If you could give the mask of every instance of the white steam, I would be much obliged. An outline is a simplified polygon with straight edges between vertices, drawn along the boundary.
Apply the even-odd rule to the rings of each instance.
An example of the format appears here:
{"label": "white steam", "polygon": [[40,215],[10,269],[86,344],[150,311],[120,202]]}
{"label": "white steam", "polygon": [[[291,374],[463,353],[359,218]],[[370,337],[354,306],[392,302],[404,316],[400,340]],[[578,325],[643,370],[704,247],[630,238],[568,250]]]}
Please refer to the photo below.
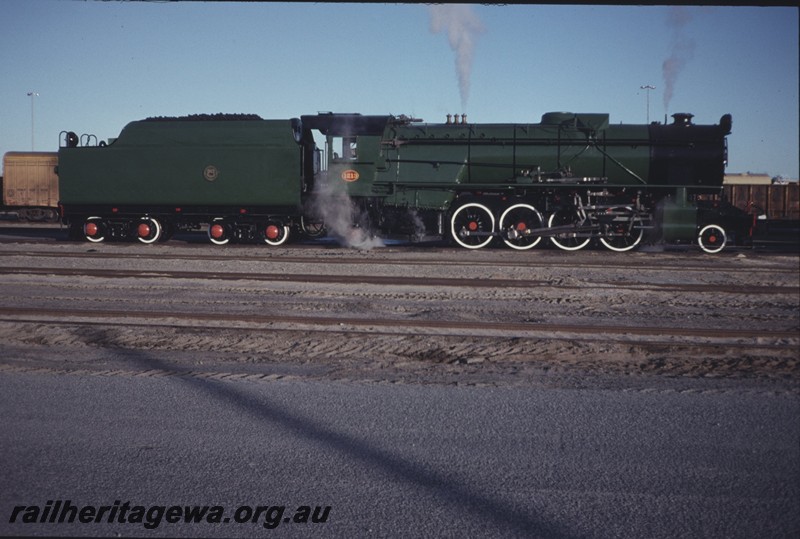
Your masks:
{"label": "white steam", "polygon": [[[366,250],[371,248],[384,246],[383,240],[373,236],[366,225],[368,222],[366,217],[347,194],[342,183],[334,181],[328,181],[317,187],[312,200],[312,210],[315,216],[323,220],[329,236],[333,237],[339,244],[347,247]],[[358,226],[361,222],[365,227]]]}
{"label": "white steam", "polygon": [[446,30],[450,47],[455,53],[455,62],[461,100],[462,111],[466,111],[466,104],[469,96],[470,82],[475,45],[479,35],[485,31],[483,24],[470,5],[458,4],[429,5],[430,23],[430,30],[436,34]]}
{"label": "white steam", "polygon": [[414,209],[409,209],[409,215],[414,231],[412,235],[417,238],[422,238],[427,234],[427,230],[423,220]]}
{"label": "white steam", "polygon": [[680,73],[693,56],[695,47],[694,41],[685,37],[685,28],[691,19],[691,15],[685,7],[681,6],[670,7],[668,14],[667,24],[672,29],[671,49],[669,57],[665,59],[662,65],[664,84],[663,104],[665,113],[667,112],[674,93],[675,84]]}

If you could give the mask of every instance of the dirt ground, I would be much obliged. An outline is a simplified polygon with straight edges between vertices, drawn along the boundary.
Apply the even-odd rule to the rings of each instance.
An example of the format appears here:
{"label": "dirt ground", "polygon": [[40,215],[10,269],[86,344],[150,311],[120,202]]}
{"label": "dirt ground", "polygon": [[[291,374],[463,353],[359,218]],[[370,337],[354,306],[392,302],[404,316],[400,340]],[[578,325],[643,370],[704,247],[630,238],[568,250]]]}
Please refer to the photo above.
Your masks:
{"label": "dirt ground", "polygon": [[[713,256],[689,249],[610,253],[599,248],[570,254],[546,248],[528,252],[494,249],[472,252],[446,247],[389,246],[365,251],[328,246],[291,246],[269,249],[251,246],[212,247],[173,242],[155,246],[60,242],[48,244],[9,243],[1,245],[0,370],[47,370],[115,375],[232,377],[258,379],[302,378],[387,383],[633,388],[667,388],[690,391],[719,390],[725,387],[800,393],[800,260],[797,255],[736,251]],[[346,277],[328,283],[313,276]],[[100,268],[109,274],[90,274]]]}

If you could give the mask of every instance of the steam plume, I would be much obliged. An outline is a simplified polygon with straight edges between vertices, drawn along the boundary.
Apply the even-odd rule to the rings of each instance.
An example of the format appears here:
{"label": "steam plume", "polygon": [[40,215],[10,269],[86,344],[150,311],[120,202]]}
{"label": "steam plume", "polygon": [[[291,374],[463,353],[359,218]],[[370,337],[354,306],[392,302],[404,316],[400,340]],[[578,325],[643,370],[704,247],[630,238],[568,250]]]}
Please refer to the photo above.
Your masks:
{"label": "steam plume", "polygon": [[470,5],[458,4],[429,5],[430,23],[430,28],[434,35],[446,30],[450,47],[455,53],[455,62],[461,100],[462,110],[466,110],[466,105],[469,95],[471,71],[475,44],[478,36],[485,31],[483,24]]}
{"label": "steam plume", "polygon": [[685,27],[691,19],[691,15],[685,7],[676,6],[671,8],[668,14],[667,24],[672,30],[672,40],[670,56],[664,60],[662,67],[664,86],[663,102],[665,112],[667,112],[674,93],[674,89],[678,76],[688,62],[693,57],[695,45],[694,41],[685,37],[684,32]]}
{"label": "steam plume", "polygon": [[336,182],[328,182],[316,188],[312,201],[312,207],[315,214],[322,219],[328,232],[339,244],[347,247],[366,250],[376,247],[384,246],[383,240],[372,236],[368,228],[357,227],[358,223],[367,222],[366,216],[362,215],[360,210],[346,192],[343,186]]}

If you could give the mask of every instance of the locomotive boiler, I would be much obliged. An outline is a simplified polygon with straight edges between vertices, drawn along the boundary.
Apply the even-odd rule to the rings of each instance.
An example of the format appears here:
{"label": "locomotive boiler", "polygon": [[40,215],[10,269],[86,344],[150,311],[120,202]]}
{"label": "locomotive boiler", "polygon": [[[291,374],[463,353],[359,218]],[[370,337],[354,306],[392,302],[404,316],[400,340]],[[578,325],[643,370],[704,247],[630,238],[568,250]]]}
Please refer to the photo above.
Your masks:
{"label": "locomotive boiler", "polygon": [[431,233],[450,238],[463,247],[476,250],[498,240],[515,249],[530,249],[547,237],[558,249],[577,250],[596,240],[611,250],[624,251],[638,246],[647,231],[665,241],[696,241],[709,253],[723,249],[731,230],[742,228],[735,218],[702,203],[700,196],[720,193],[727,157],[726,137],[731,131],[731,115],[725,114],[716,125],[696,125],[691,114],[674,114],[672,124],[612,125],[607,114],[545,113],[539,124],[472,124],[463,116],[450,117],[446,123],[428,124],[406,117],[327,113],[301,117],[304,128],[317,130],[326,137],[328,182],[339,185],[337,190],[356,201],[361,210],[359,225],[371,227],[379,234],[410,234]]}

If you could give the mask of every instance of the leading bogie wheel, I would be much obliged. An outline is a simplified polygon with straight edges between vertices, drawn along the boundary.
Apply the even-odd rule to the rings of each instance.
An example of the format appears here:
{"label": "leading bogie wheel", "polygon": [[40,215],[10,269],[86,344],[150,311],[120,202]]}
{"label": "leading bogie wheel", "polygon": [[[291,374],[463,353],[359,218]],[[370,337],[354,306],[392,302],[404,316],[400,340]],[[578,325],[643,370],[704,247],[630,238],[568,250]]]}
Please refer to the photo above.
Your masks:
{"label": "leading bogie wheel", "polygon": [[709,224],[702,228],[698,234],[698,244],[703,251],[713,254],[721,251],[725,246],[727,242],[727,237],[725,231],[721,226],[714,224]]}
{"label": "leading bogie wheel", "polygon": [[537,245],[541,240],[541,236],[535,235],[535,230],[541,228],[544,222],[542,215],[536,208],[528,204],[521,203],[512,205],[505,210],[500,217],[498,223],[498,228],[506,245],[514,249],[521,250],[529,249]]}
{"label": "leading bogie wheel", "polygon": [[468,249],[479,249],[492,243],[495,224],[494,214],[485,206],[478,203],[468,203],[459,207],[453,214],[451,221],[451,233],[454,240],[460,245]]}

